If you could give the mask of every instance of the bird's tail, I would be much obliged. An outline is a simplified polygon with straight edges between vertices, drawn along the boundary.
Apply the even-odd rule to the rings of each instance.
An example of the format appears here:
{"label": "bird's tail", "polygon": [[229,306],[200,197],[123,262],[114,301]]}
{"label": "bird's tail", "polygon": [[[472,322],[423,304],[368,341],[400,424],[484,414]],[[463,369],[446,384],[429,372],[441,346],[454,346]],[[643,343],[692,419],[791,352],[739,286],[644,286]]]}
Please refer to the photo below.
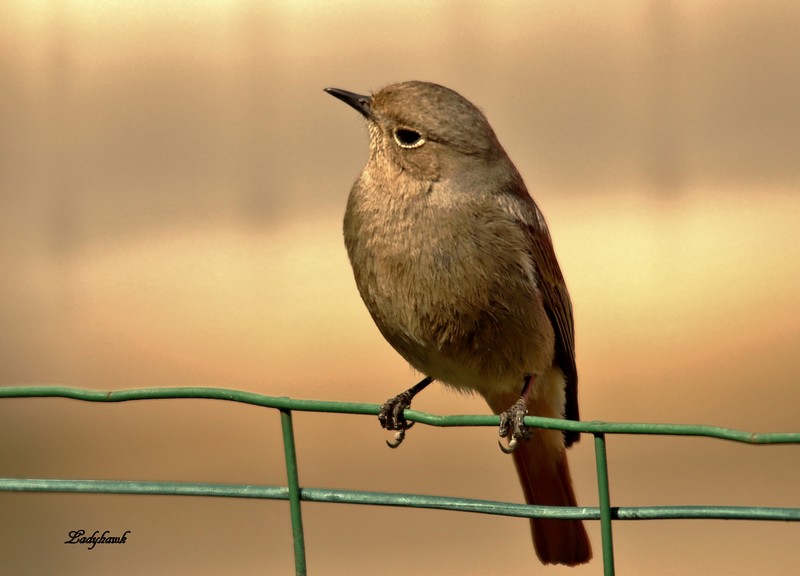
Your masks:
{"label": "bird's tail", "polygon": [[[554,435],[562,436],[562,431],[537,429],[531,440],[519,442],[513,456],[514,461],[523,489],[527,504],[561,506],[576,506],[576,500],[562,438],[554,439],[562,445],[559,452],[552,450],[553,441],[549,442],[547,436]],[[576,520],[560,520],[532,518],[531,523],[533,541],[537,556],[545,564],[577,565],[588,562],[592,556],[591,546],[583,522]]]}

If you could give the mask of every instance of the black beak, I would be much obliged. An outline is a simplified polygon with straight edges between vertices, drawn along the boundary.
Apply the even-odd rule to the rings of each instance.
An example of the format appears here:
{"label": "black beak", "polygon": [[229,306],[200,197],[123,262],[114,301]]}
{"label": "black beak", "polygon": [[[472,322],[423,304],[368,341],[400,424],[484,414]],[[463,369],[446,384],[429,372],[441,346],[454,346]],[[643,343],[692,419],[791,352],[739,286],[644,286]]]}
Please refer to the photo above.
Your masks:
{"label": "black beak", "polygon": [[324,91],[346,103],[355,109],[367,119],[371,119],[373,118],[371,110],[371,97],[354,93],[336,88],[325,88]]}

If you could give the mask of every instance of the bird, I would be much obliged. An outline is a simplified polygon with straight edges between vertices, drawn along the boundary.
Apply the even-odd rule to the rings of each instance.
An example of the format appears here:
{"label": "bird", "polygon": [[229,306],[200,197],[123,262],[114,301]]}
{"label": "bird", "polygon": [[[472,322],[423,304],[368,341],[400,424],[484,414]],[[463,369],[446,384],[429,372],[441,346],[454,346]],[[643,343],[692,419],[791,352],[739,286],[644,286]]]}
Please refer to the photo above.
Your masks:
{"label": "bird", "polygon": [[[396,82],[366,96],[334,87],[324,90],[358,111],[365,120],[369,134],[369,160],[349,192],[343,224],[344,241],[358,290],[380,333],[401,356],[425,377],[416,385],[384,403],[378,416],[383,427],[397,432],[392,447],[398,446],[413,423],[403,417],[414,396],[435,380],[461,392],[479,393],[494,413],[501,416],[499,435],[508,441],[502,450],[511,453],[528,505],[577,506],[565,449],[580,438],[577,432],[525,427],[525,414],[579,420],[572,303],[556,256],[546,221],[482,111],[455,90],[427,81]],[[590,561],[593,552],[582,521],[534,518],[530,521],[535,552],[543,564],[578,565]]]}

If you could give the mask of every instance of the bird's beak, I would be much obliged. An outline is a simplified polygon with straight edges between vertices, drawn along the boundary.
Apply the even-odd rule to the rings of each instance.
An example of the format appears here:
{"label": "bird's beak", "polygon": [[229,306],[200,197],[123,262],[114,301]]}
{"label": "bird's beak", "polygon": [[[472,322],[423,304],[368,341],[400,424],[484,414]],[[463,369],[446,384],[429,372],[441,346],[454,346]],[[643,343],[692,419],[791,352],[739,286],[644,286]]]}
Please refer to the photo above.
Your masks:
{"label": "bird's beak", "polygon": [[372,100],[370,96],[362,95],[336,88],[325,88],[324,91],[341,100],[355,109],[367,119],[373,119],[371,108],[371,102]]}

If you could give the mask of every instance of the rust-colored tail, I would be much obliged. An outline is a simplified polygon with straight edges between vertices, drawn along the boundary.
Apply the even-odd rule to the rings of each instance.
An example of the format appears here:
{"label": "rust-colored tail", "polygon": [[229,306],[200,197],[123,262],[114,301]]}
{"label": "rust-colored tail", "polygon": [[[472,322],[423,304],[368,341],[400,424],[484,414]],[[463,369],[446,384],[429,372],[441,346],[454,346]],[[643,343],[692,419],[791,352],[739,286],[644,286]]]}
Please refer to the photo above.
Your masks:
{"label": "rust-colored tail", "polygon": [[[562,506],[576,506],[576,502],[561,431],[536,429],[531,440],[519,442],[513,456],[516,467],[522,485],[527,504]],[[554,520],[533,518],[531,522],[532,535],[536,554],[544,564],[553,564],[576,565],[588,562],[592,556],[591,546],[583,522],[575,520]]]}

